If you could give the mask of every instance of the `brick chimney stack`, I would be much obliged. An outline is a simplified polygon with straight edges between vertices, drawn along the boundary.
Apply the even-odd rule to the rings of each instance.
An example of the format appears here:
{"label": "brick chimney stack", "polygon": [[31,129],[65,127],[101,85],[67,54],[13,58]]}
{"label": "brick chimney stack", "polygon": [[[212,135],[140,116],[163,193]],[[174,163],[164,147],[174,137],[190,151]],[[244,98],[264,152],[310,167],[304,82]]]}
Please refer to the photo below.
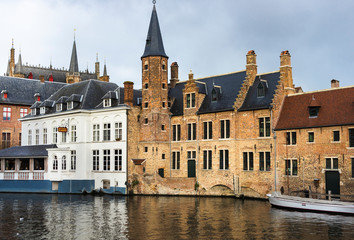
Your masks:
{"label": "brick chimney stack", "polygon": [[339,81],[334,79],[332,79],[331,82],[331,88],[338,88],[339,86]]}
{"label": "brick chimney stack", "polygon": [[178,75],[179,66],[178,66],[177,62],[173,62],[171,65],[171,75],[170,84],[170,88],[174,88],[176,84],[177,83],[179,82]]}
{"label": "brick chimney stack", "polygon": [[291,56],[288,50],[284,50],[286,51],[282,51],[280,57],[280,79],[283,84],[284,88],[288,90],[288,93],[294,93],[295,91],[293,84],[292,72],[291,61]]}
{"label": "brick chimney stack", "polygon": [[44,75],[40,75],[39,78],[39,79],[43,84],[45,81]]}
{"label": "brick chimney stack", "polygon": [[124,104],[126,104],[132,107],[133,106],[133,102],[134,98],[133,99],[134,94],[134,90],[133,89],[134,83],[130,81],[125,81],[124,84]]}
{"label": "brick chimney stack", "polygon": [[248,87],[252,86],[254,81],[257,74],[257,68],[256,59],[257,55],[256,55],[254,50],[249,50],[246,56],[246,77],[248,85]]}

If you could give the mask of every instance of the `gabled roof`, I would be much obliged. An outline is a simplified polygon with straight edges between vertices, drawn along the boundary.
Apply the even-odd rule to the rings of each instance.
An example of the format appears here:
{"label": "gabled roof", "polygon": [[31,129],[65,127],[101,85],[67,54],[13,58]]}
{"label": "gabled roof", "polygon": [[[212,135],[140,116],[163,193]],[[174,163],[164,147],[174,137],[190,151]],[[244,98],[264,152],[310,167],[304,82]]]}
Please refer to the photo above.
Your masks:
{"label": "gabled roof", "polygon": [[[354,86],[337,88],[305,93],[301,93],[288,96],[284,99],[283,107],[282,107],[278,122],[274,130],[298,129],[301,128],[310,128],[330,126],[350,125],[354,125]],[[309,117],[309,108],[311,105],[313,99],[316,99],[316,105],[320,105],[319,112],[317,117]]]}
{"label": "gabled roof", "polygon": [[144,57],[151,56],[157,56],[168,57],[165,52],[162,39],[160,28],[159,24],[156,9],[154,4],[152,13],[148,32],[146,42],[144,54],[143,53],[142,58]]}
{"label": "gabled roof", "polygon": [[17,78],[4,76],[0,76],[0,92],[3,90],[7,90],[8,96],[7,94],[7,99],[0,99],[0,103],[5,104],[9,104],[24,105],[31,106],[35,101],[34,94],[39,93],[42,100],[49,98],[52,94],[67,84],[62,83],[52,82],[46,82],[42,83],[38,80],[34,80],[21,78]]}
{"label": "gabled roof", "polygon": [[[206,94],[203,102],[197,112],[197,114],[201,114],[215,112],[226,111],[233,110],[233,106],[242,84],[246,77],[246,71],[241,71],[223,75],[215,76],[208,77],[200,79],[196,79],[196,83],[199,89],[199,93]],[[171,111],[172,115],[182,115],[184,111],[183,106],[183,90],[185,86],[186,82],[178,82],[175,87],[170,89],[169,94],[169,99],[175,99],[171,107]],[[215,85],[219,86],[222,93],[219,97],[217,101],[212,101],[211,93]]]}
{"label": "gabled roof", "polygon": [[[238,110],[239,111],[247,111],[252,110],[265,109],[269,108],[271,103],[272,103],[277,86],[280,79],[280,72],[272,72],[274,73],[269,73],[257,75],[255,80],[253,84],[249,89],[247,93],[246,97],[242,105]],[[264,97],[259,97],[257,92],[259,83],[260,84],[262,84],[264,88],[265,92],[265,93]]]}
{"label": "gabled roof", "polygon": [[0,150],[0,158],[20,158],[39,157],[47,157],[48,153],[47,149],[53,148],[57,148],[57,145],[53,144],[51,145],[37,145],[21,146],[17,146],[4,149]]}

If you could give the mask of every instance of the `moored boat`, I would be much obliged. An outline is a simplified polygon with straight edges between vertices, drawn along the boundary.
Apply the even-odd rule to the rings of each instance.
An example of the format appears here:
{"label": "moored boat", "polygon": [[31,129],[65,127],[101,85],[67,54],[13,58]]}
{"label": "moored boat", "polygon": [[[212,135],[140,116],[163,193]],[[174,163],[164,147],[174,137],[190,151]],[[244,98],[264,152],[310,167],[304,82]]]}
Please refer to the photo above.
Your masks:
{"label": "moored boat", "polygon": [[354,202],[345,202],[334,200],[334,201],[319,199],[305,198],[294,196],[282,195],[276,191],[271,194],[267,194],[269,201],[271,205],[276,207],[287,208],[295,210],[311,211],[322,212],[332,213],[347,214],[354,215]]}

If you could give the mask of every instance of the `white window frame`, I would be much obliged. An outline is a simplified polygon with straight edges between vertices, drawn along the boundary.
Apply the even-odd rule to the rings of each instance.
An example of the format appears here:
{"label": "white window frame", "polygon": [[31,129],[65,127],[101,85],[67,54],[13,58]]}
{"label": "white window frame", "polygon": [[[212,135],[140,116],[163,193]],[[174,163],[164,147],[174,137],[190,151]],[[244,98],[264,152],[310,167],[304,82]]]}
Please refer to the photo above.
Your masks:
{"label": "white window frame", "polygon": [[93,141],[98,141],[96,142],[100,141],[100,124],[93,124]]}
{"label": "white window frame", "polygon": [[211,170],[212,168],[212,159],[213,151],[209,149],[205,149],[207,150],[203,150],[203,170]]}
{"label": "white window frame", "polygon": [[115,122],[115,140],[122,140],[123,132],[122,122]]}
{"label": "white window frame", "polygon": [[58,103],[57,105],[56,103],[56,112],[61,112],[62,110],[62,103]]}
{"label": "white window frame", "polygon": [[28,130],[28,145],[32,145],[32,130],[30,130],[32,129]]}
{"label": "white window frame", "polygon": [[58,169],[58,159],[56,155],[54,155],[53,160],[53,171],[57,171]]}
{"label": "white window frame", "polygon": [[47,144],[47,139],[48,141],[47,137],[48,135],[47,131],[47,128],[43,128],[43,144]]}
{"label": "white window frame", "polygon": [[100,162],[99,160],[100,156],[99,154],[99,150],[92,150],[93,156],[92,161],[93,159],[93,171],[99,171]]}
{"label": "white window frame", "polygon": [[[230,168],[230,151],[227,149],[222,149],[220,150],[219,151],[219,170],[229,170]],[[221,165],[220,163],[222,162],[223,164]],[[227,162],[227,167],[226,165]],[[226,158],[227,155],[227,159]],[[222,156],[222,160],[221,158]],[[227,154],[226,153],[227,151]]]}
{"label": "white window frame", "polygon": [[[299,174],[299,161],[296,159],[295,158],[293,159],[289,158],[291,159],[285,159],[285,172],[286,170],[285,176],[296,176],[296,178]],[[288,172],[286,168],[287,167],[286,162],[286,161],[290,161],[290,167]],[[296,174],[292,173],[294,172],[294,162],[296,162]],[[290,174],[287,174],[288,173]]]}
{"label": "white window frame", "polygon": [[103,107],[111,107],[111,99],[104,99],[103,102]]}
{"label": "white window frame", "polygon": [[38,145],[39,145],[39,129],[36,129],[35,132],[35,144]]}
{"label": "white window frame", "polygon": [[76,150],[71,150],[71,165],[70,169],[71,171],[75,171],[76,169],[77,160],[76,157]]}
{"label": "white window frame", "polygon": [[67,170],[67,164],[66,155],[63,155],[62,158],[62,170]]}
{"label": "white window frame", "polygon": [[58,142],[58,127],[53,127],[53,138],[52,141],[53,139],[53,144]]}
{"label": "white window frame", "polygon": [[109,149],[104,149],[103,152],[103,171],[110,171],[110,163],[111,165],[110,158],[111,158],[110,154],[111,150]]}
{"label": "white window frame", "polygon": [[68,110],[72,110],[73,108],[73,101],[69,101],[68,103],[67,101],[67,108]]}
{"label": "white window frame", "polygon": [[122,171],[123,169],[123,153],[122,149],[115,149],[114,152],[115,153],[114,158],[115,164],[114,162],[115,167],[114,170],[117,171]]}
{"label": "white window frame", "polygon": [[28,113],[28,109],[24,108],[20,108],[20,118],[21,118],[27,115]]}
{"label": "white window frame", "polygon": [[[220,122],[220,139],[229,139],[231,135],[231,121],[228,119],[221,119]],[[227,121],[229,126],[228,132],[227,129]],[[224,131],[222,131],[222,130],[222,125],[224,129]]]}
{"label": "white window frame", "polygon": [[186,93],[186,108],[195,108],[196,104],[196,94],[194,93]]}
{"label": "white window frame", "polygon": [[103,141],[110,141],[111,139],[111,124],[109,123],[104,123],[103,134]]}
{"label": "white window frame", "polygon": [[172,154],[172,163],[171,161],[172,166],[172,170],[180,170],[180,152],[178,151],[173,151]]}
{"label": "white window frame", "polygon": [[71,142],[77,142],[77,126],[75,125],[71,125],[71,129],[70,127],[71,133]]}

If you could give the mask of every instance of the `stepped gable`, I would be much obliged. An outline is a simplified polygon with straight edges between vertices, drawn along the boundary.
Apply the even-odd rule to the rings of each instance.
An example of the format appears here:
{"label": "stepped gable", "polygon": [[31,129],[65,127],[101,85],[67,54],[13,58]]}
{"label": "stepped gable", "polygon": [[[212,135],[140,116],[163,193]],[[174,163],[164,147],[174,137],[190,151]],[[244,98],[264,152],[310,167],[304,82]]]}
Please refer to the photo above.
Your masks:
{"label": "stepped gable", "polygon": [[[246,71],[241,71],[223,75],[213,76],[195,80],[196,84],[199,89],[199,93],[205,94],[205,97],[201,106],[198,110],[196,114],[201,114],[217,112],[233,110],[234,108],[233,106],[243,82],[246,77]],[[175,116],[179,115],[183,115],[183,90],[186,82],[178,82],[175,87],[170,89],[169,98],[174,100],[174,101],[171,107],[171,113]],[[216,101],[212,101],[212,92],[215,87],[218,91],[218,97]]]}
{"label": "stepped gable", "polygon": [[5,90],[8,92],[7,99],[0,98],[0,103],[7,104],[11,104],[26,105],[31,106],[35,101],[34,94],[39,93],[42,100],[49,98],[50,96],[61,88],[66,85],[65,83],[47,82],[43,83],[37,80],[28,79],[22,78],[17,78],[4,76],[0,76],[0,91]]}
{"label": "stepped gable", "polygon": [[[280,80],[280,72],[276,72],[272,73],[269,73],[257,75],[253,84],[248,90],[247,94],[244,101],[242,105],[237,111],[246,111],[263,109],[267,109],[270,107],[274,97],[277,86]],[[258,96],[258,88],[260,87],[259,83],[264,90],[264,96]]]}
{"label": "stepped gable", "polygon": [[[333,126],[354,125],[354,86],[345,87],[312,92],[290,95],[285,98],[278,122],[276,125],[275,130],[297,129],[304,128],[324,127],[329,126]],[[319,107],[318,115],[315,117],[309,117],[309,107],[312,107],[314,98],[316,101],[316,107]]]}

